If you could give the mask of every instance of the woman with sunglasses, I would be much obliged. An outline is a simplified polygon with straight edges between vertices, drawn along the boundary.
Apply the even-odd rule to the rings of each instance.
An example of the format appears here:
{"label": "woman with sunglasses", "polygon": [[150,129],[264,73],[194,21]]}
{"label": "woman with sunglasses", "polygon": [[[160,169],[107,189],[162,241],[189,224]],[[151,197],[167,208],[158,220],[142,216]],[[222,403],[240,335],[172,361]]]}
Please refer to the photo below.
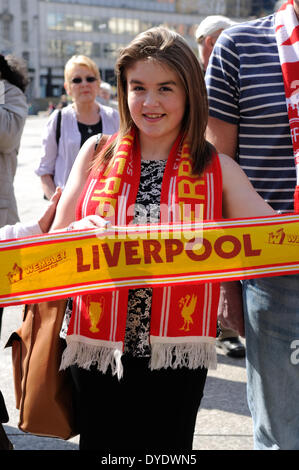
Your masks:
{"label": "woman with sunglasses", "polygon": [[[57,186],[64,187],[75,159],[82,145],[89,137],[100,133],[113,134],[119,130],[119,118],[117,110],[99,103],[96,99],[99,93],[101,80],[97,65],[89,58],[83,55],[77,55],[70,58],[66,64],[64,72],[65,78],[64,86],[67,93],[72,99],[72,103],[60,110],[61,114],[61,121],[59,125],[59,111],[57,110],[52,113],[48,121],[44,134],[42,144],[42,155],[36,174],[41,177],[42,188],[47,199],[51,198]],[[61,130],[57,134],[57,127]]]}

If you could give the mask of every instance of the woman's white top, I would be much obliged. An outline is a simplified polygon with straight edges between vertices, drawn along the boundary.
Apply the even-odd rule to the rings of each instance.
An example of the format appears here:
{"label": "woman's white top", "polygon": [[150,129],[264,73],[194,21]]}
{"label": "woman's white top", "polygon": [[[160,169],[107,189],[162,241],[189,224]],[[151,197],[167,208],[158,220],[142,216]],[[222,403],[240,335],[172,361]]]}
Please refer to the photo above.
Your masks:
{"label": "woman's white top", "polygon": [[[57,109],[51,114],[48,121],[43,135],[42,144],[42,153],[39,166],[35,172],[38,176],[47,175],[53,175],[55,186],[64,187],[74,162],[80,149],[81,141],[81,135],[78,127],[75,109],[72,104],[62,109],[61,129],[59,143],[58,147],[56,140],[56,128],[58,112]],[[102,133],[111,135],[119,131],[119,115],[117,110],[101,104],[99,110],[102,123]]]}

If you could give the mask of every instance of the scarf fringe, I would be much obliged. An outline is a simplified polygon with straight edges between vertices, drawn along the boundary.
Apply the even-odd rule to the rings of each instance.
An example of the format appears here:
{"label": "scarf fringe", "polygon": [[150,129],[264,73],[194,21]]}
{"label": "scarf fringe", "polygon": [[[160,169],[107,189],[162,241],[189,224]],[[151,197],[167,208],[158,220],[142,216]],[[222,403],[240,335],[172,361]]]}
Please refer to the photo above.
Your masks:
{"label": "scarf fringe", "polygon": [[170,367],[174,369],[181,367],[186,367],[190,369],[195,369],[201,367],[213,369],[217,369],[217,356],[214,343],[212,344],[203,342],[201,343],[185,343],[181,344],[159,343],[152,344],[152,351],[150,365],[151,370],[153,370]]}
{"label": "scarf fringe", "polygon": [[123,368],[121,360],[122,352],[118,349],[105,346],[96,346],[79,342],[75,342],[71,341],[67,346],[62,355],[60,370],[63,370],[72,365],[76,365],[81,368],[89,370],[92,365],[96,365],[98,370],[105,374],[110,366],[112,371],[112,375],[117,375],[118,379],[121,379],[123,375]]}
{"label": "scarf fringe", "polygon": [[[153,344],[151,358],[149,366],[151,370],[155,370],[165,368],[170,368],[175,369],[183,367],[194,369],[201,367],[212,369],[216,369],[217,365],[217,356],[215,346],[216,345],[202,342],[203,343],[185,343],[181,344],[157,343]],[[123,375],[123,368],[121,359],[122,353],[119,349],[102,346],[96,346],[79,342],[69,342],[63,353],[60,368],[61,371],[72,365],[76,365],[80,367],[88,370],[92,365],[96,365],[99,371],[106,373],[110,365],[113,375],[117,375],[119,381]]]}

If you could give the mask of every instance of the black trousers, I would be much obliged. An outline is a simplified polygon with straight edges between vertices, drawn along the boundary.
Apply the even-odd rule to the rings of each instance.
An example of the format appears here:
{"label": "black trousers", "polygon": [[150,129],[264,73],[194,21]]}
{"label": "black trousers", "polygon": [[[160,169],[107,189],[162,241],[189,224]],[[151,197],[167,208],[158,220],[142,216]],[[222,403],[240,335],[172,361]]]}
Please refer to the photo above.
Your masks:
{"label": "black trousers", "polygon": [[123,357],[124,375],[120,381],[109,372],[103,374],[94,368],[89,371],[73,366],[71,367],[76,393],[78,424],[80,436],[80,450],[110,450],[186,452],[192,450],[193,435],[198,410],[203,393],[207,372],[205,368],[190,370],[186,368],[151,371],[148,367],[148,360],[143,358]]}

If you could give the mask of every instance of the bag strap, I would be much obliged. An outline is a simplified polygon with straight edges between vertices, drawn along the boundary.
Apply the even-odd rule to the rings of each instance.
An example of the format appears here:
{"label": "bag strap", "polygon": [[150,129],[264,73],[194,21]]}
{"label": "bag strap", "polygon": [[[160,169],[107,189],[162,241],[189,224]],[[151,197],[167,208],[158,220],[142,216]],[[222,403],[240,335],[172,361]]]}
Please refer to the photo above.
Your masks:
{"label": "bag strap", "polygon": [[94,152],[97,153],[95,152],[99,153],[103,148],[106,144],[110,136],[111,135],[102,134],[104,133],[100,133],[96,135],[96,140],[94,148]]}
{"label": "bag strap", "polygon": [[96,152],[98,146],[100,142],[103,135],[102,133],[98,133],[96,137],[96,143],[95,141],[94,151]]}
{"label": "bag strap", "polygon": [[96,159],[98,154],[99,154],[106,144],[110,136],[111,135],[101,134],[103,133],[98,133],[96,137],[96,141],[94,147],[94,152],[92,160],[92,165]]}
{"label": "bag strap", "polygon": [[56,127],[56,141],[58,147],[61,131],[61,121],[62,115],[61,108],[58,112]]}

